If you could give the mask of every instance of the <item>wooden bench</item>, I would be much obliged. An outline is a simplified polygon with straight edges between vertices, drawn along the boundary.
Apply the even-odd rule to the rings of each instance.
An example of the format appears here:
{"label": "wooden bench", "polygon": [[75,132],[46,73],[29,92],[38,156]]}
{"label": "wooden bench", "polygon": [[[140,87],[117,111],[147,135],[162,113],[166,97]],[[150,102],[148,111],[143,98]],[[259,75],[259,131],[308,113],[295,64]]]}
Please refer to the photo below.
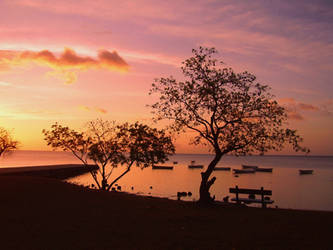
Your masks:
{"label": "wooden bench", "polygon": [[[231,199],[233,201],[237,201],[235,202],[239,203],[243,202],[247,204],[256,203],[261,203],[263,208],[266,208],[267,204],[272,204],[274,201],[267,197],[272,195],[272,191],[270,190],[264,190],[264,188],[262,186],[261,189],[250,189],[238,188],[238,186],[234,187],[236,188],[230,188],[229,191],[231,193],[235,193],[236,195],[236,197]],[[239,194],[249,194],[249,196],[248,198],[241,198],[240,199]],[[261,197],[261,199],[257,199],[256,200],[255,195],[260,195]],[[250,196],[254,195],[251,198]]]}

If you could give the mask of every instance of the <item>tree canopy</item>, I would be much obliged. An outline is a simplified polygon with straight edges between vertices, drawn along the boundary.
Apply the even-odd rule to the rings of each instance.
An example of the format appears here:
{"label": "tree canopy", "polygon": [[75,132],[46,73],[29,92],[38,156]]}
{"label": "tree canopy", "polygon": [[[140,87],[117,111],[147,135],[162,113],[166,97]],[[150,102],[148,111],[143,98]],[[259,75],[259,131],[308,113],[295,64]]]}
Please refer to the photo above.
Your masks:
{"label": "tree canopy", "polygon": [[0,128],[0,157],[4,154],[5,154],[12,151],[13,150],[17,149],[19,142],[14,140],[9,132],[5,129],[1,127]]}
{"label": "tree canopy", "polygon": [[293,130],[286,127],[287,115],[286,109],[277,103],[268,86],[257,82],[255,75],[248,72],[235,73],[232,68],[227,68],[224,64],[213,57],[218,51],[214,48],[199,47],[199,50],[193,49],[193,56],[183,62],[182,71],[186,80],[178,81],[172,77],[155,79],[149,94],[159,94],[159,100],[151,106],[156,120],[168,119],[172,121],[171,126],[176,132],[190,130],[195,131],[196,135],[192,142],[196,144],[207,145],[216,155],[203,174],[200,189],[200,200],[210,200],[209,189],[214,182],[216,178],[209,178],[216,165],[223,155],[230,153],[237,155],[245,155],[255,153],[263,154],[272,150],[276,151],[282,149],[286,143],[291,144],[294,150],[307,152],[308,149],[300,145],[302,138]]}
{"label": "tree canopy", "polygon": [[[117,181],[130,171],[133,165],[144,168],[157,163],[164,162],[168,159],[168,155],[173,154],[175,150],[170,136],[168,136],[164,130],[159,130],[137,122],[132,124],[128,123],[118,124],[113,121],[104,121],[99,119],[94,121],[90,121],[85,132],[78,132],[67,127],[60,125],[57,123],[51,126],[51,130],[43,130],[47,144],[54,149],[59,149],[72,152],[85,166],[89,165],[89,160],[92,161],[99,167],[97,171],[90,172],[98,188],[105,190],[109,190]],[[113,170],[118,167],[123,167],[124,171],[119,175],[110,180]]]}

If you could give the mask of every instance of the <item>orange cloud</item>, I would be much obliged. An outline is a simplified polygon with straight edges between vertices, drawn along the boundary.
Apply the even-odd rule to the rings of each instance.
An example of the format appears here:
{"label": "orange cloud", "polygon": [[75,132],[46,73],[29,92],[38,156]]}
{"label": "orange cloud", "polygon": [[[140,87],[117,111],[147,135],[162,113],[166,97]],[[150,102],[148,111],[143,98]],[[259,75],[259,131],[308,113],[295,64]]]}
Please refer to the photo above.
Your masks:
{"label": "orange cloud", "polygon": [[279,103],[285,107],[287,111],[288,117],[289,119],[296,120],[304,120],[304,117],[299,113],[302,111],[319,111],[321,110],[317,107],[311,104],[301,103],[292,98],[283,98],[279,100]]}
{"label": "orange cloud", "polygon": [[304,103],[298,102],[295,99],[291,98],[281,98],[283,99],[279,99],[279,103],[284,106],[289,107],[295,108],[308,111],[318,111],[319,109],[319,108],[311,104]]}
{"label": "orange cloud", "polygon": [[10,67],[8,61],[9,60],[13,59],[15,56],[15,52],[10,51],[6,50],[0,50],[0,72],[2,71],[6,71],[10,69]]}
{"label": "orange cloud", "polygon": [[86,106],[82,105],[84,106],[79,106],[79,110],[80,108],[81,110],[91,112],[91,111],[96,112],[103,114],[106,114],[108,111],[106,109],[97,107],[92,107]]}
{"label": "orange cloud", "polygon": [[77,78],[75,71],[91,69],[104,69],[123,72],[128,70],[129,66],[125,60],[119,56],[116,51],[110,52],[106,50],[99,50],[97,58],[86,57],[77,55],[75,51],[69,48],[65,48],[64,52],[58,57],[53,53],[51,51],[45,50],[37,52],[33,51],[16,52],[14,56],[12,52],[0,52],[0,70],[8,70],[12,66],[17,66],[26,64],[32,62],[42,66],[46,66],[55,70],[49,74],[58,77],[65,78],[67,84],[75,82]]}
{"label": "orange cloud", "polygon": [[79,109],[85,111],[90,111],[90,107],[82,105],[83,106],[79,106]]}
{"label": "orange cloud", "polygon": [[100,113],[105,114],[107,113],[107,110],[102,108],[95,108],[96,111]]}
{"label": "orange cloud", "polygon": [[277,101],[282,105],[296,104],[294,103],[296,103],[295,99],[291,98],[281,98]]}
{"label": "orange cloud", "polygon": [[294,111],[288,111],[287,109],[287,114],[289,119],[293,120],[297,120],[299,121],[304,120],[304,117],[300,114]]}
{"label": "orange cloud", "polygon": [[303,110],[311,111],[315,111],[319,110],[319,108],[314,106],[310,104],[300,103],[298,103],[298,107]]}

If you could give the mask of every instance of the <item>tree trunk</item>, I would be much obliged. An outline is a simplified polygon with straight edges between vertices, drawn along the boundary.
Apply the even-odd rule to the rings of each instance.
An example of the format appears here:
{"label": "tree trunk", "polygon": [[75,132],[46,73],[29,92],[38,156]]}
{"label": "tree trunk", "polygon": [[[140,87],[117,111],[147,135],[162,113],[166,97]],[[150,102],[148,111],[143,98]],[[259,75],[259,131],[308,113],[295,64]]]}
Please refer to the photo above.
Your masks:
{"label": "tree trunk", "polygon": [[101,189],[105,191],[106,189],[107,191],[108,186],[107,181],[104,175],[101,183],[102,184]]}
{"label": "tree trunk", "polygon": [[215,167],[222,157],[224,155],[221,153],[216,153],[214,158],[210,163],[207,168],[206,171],[201,173],[201,178],[202,178],[199,191],[200,196],[199,201],[199,203],[206,204],[211,203],[214,201],[215,197],[211,197],[209,190],[210,188],[214,183],[216,179],[216,177],[212,177],[210,180],[209,178],[211,175]]}

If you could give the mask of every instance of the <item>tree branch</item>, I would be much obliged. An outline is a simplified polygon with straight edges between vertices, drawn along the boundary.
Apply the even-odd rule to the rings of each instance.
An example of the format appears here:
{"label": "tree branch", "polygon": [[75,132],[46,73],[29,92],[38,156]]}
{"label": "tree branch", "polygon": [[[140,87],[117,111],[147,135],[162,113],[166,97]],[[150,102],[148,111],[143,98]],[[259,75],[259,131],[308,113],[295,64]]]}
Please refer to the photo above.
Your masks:
{"label": "tree branch", "polygon": [[126,170],[111,183],[110,184],[108,188],[107,189],[108,192],[113,185],[114,184],[126,174],[130,171],[131,167],[134,162],[133,160],[128,166]]}

